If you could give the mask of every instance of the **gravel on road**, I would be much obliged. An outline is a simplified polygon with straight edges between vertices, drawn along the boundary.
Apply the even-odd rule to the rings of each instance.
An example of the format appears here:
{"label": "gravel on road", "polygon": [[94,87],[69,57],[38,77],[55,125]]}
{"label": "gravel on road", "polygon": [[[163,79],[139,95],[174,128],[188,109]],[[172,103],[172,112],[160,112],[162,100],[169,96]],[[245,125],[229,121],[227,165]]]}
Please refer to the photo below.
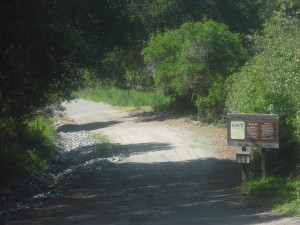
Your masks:
{"label": "gravel on road", "polygon": [[[86,225],[96,224],[107,225],[186,225],[293,225],[300,224],[300,220],[284,215],[271,213],[265,206],[264,202],[236,192],[233,187],[240,182],[240,166],[233,161],[235,149],[227,146],[225,129],[201,126],[190,122],[185,119],[163,119],[152,118],[147,115],[139,115],[120,111],[104,104],[81,100],[65,104],[66,114],[75,122],[60,128],[61,132],[71,130],[76,134],[83,131],[107,136],[111,141],[120,145],[127,155],[118,159],[119,163],[114,163],[100,170],[94,169],[84,178],[80,179],[62,194],[61,198],[28,211],[21,215],[7,219],[6,225],[26,225],[32,224],[55,225],[71,225],[75,224]],[[75,150],[65,151],[67,156],[73,151],[72,156],[76,158],[81,151],[75,152],[83,147],[72,142],[69,149],[76,145]],[[73,140],[80,140],[78,136]]]}

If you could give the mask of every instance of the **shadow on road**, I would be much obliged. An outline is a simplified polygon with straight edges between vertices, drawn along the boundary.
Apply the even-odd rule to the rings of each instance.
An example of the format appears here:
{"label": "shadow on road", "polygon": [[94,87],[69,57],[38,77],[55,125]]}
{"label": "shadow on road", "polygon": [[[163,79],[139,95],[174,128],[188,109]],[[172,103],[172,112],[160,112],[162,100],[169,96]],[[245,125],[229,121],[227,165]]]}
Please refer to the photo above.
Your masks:
{"label": "shadow on road", "polygon": [[146,225],[153,224],[163,225],[167,224],[182,225],[187,224],[196,225],[234,225],[274,224],[278,221],[286,219],[284,215],[263,214],[265,209],[261,203],[235,192],[232,187],[240,182],[240,168],[232,161],[213,158],[201,159],[181,162],[147,163],[123,163],[111,166],[101,171],[94,171],[65,193],[64,197],[60,200],[26,213],[25,217],[19,217],[18,221],[7,224],[56,224],[96,224],[107,225],[111,224],[118,225]]}
{"label": "shadow on road", "polygon": [[69,124],[63,125],[57,128],[57,132],[65,132],[63,133],[71,132],[88,131],[96,130],[99,129],[115,125],[121,123],[120,121],[110,121],[106,122],[98,122],[83,124]]}
{"label": "shadow on road", "polygon": [[140,143],[134,144],[122,145],[122,148],[127,150],[125,150],[127,154],[139,153],[154,152],[173,149],[173,147],[172,145],[168,143],[151,142],[149,143]]}
{"label": "shadow on road", "polygon": [[174,114],[176,113],[169,111],[171,112],[145,112],[133,113],[128,116],[128,118],[137,118],[138,121],[143,122],[161,121],[164,121],[168,119],[176,119],[181,117],[185,114]]}

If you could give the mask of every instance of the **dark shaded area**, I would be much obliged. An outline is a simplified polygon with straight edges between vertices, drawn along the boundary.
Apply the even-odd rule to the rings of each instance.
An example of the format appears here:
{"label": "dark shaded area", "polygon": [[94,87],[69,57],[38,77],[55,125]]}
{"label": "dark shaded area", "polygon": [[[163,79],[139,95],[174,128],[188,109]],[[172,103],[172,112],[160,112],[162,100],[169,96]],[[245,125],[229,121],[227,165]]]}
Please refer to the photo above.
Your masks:
{"label": "dark shaded area", "polygon": [[[24,212],[13,218],[6,218],[6,224],[44,224],[48,225],[53,224],[101,224],[105,225],[112,224],[164,224],[181,224],[231,225],[233,224],[246,225],[266,223],[274,224],[279,220],[286,217],[282,215],[263,214],[267,209],[263,202],[235,192],[232,187],[240,183],[240,166],[231,160],[221,160],[214,158],[207,158],[195,160],[178,162],[146,163],[123,163],[116,165],[112,165],[101,171],[94,171],[80,181],[64,194],[62,199],[34,210]],[[163,150],[173,148],[166,143],[143,143],[121,146],[132,152],[142,152]]]}
{"label": "dark shaded area", "polygon": [[115,125],[121,123],[120,121],[110,121],[106,122],[98,122],[83,124],[69,124],[63,125],[57,128],[57,132],[65,132],[63,133],[71,132],[88,131],[96,130],[99,129]]}
{"label": "dark shaded area", "polygon": [[125,153],[129,155],[135,153],[155,152],[157,151],[168,150],[173,148],[173,146],[168,143],[163,143],[151,142],[149,143],[142,143],[134,144],[122,145],[122,148],[126,149],[125,152]]}
{"label": "dark shaded area", "polygon": [[63,171],[68,169],[90,161],[95,159],[102,158],[102,159],[111,157],[112,154],[118,151],[121,151],[121,149],[118,149],[116,145],[112,151],[111,147],[107,145],[109,144],[103,143],[97,143],[92,145],[79,147],[67,152],[61,153],[60,154],[56,156],[56,158],[52,160],[53,165],[51,169],[52,174],[56,174]]}
{"label": "dark shaded area", "polygon": [[[11,181],[9,188],[0,185],[0,194],[1,198],[0,205],[0,213],[5,210],[17,208],[16,204],[20,203],[23,204],[30,204],[36,202],[32,198],[33,196],[51,191],[57,192],[57,188],[71,184],[73,180],[77,179],[83,175],[89,174],[92,169],[97,165],[97,161],[92,161],[99,158],[103,159],[111,157],[112,154],[118,154],[115,152],[122,150],[117,147],[119,146],[114,146],[113,151],[107,143],[96,143],[89,146],[84,146],[76,148],[70,151],[64,152],[55,151],[49,160],[51,161],[51,168],[46,172],[41,172],[37,170],[32,170],[31,175],[26,178]],[[54,179],[58,174],[80,166],[75,175],[71,173],[69,174],[58,182]]]}
{"label": "dark shaded area", "polygon": [[[204,164],[217,164],[222,167],[232,163],[224,160],[207,159],[178,163],[131,164],[122,164],[103,171],[94,173],[82,181],[60,201],[27,214],[25,218],[10,224],[126,224],[209,224],[213,225],[224,224],[239,224],[246,225],[276,221],[285,216],[257,214],[262,211],[257,202],[248,205],[244,203],[244,199],[238,194],[231,190],[223,190],[224,179],[216,178],[214,173],[202,174],[207,171],[196,170]],[[221,168],[217,167],[219,173]]]}
{"label": "dark shaded area", "polygon": [[149,112],[133,113],[130,117],[137,117],[139,122],[145,122],[160,121],[164,121],[170,119],[176,119],[180,118],[184,116],[187,116],[192,114],[196,116],[196,113],[191,111],[185,112],[176,111],[172,110],[168,110],[161,112],[157,111]]}

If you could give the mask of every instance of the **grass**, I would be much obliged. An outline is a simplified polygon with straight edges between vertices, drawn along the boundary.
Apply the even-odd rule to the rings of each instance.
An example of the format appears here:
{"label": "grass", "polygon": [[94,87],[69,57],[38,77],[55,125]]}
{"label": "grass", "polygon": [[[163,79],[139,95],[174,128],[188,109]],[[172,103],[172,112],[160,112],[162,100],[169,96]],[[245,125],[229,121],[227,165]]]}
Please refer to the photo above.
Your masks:
{"label": "grass", "polygon": [[[275,211],[281,213],[285,213],[297,216],[300,216],[300,181],[296,179],[287,179],[271,177],[260,180],[253,180],[248,182],[246,186],[239,188],[239,191],[253,195],[266,200],[265,203]],[[165,109],[169,107],[174,103],[170,98],[148,92],[130,91],[107,87],[100,87],[96,88],[86,88],[75,93],[75,97],[89,100],[97,102],[102,102],[124,108],[128,108],[139,109],[145,106],[149,106],[154,110]],[[102,143],[106,146],[98,151],[103,151],[105,152],[115,148],[110,142],[104,139],[106,137],[100,136],[95,138],[100,138]],[[224,126],[225,121],[219,121],[219,126]]]}
{"label": "grass", "polygon": [[26,128],[26,133],[29,138],[37,141],[44,145],[52,145],[55,139],[55,131],[53,123],[47,116],[39,115],[25,122]]}
{"label": "grass", "polygon": [[296,216],[300,216],[300,180],[296,179],[287,179],[271,177],[267,177],[267,178],[259,180],[253,180],[248,182],[244,187],[240,187],[239,189],[242,193],[246,193],[268,200],[263,202],[268,203],[271,208],[276,212],[285,213]]}
{"label": "grass", "polygon": [[174,101],[169,97],[165,97],[165,96],[149,92],[143,92],[131,90],[124,90],[108,87],[102,86],[100,87],[83,89],[74,93],[75,97],[78,98],[89,100],[97,102],[103,102],[115,106],[128,108],[135,109],[141,109],[142,107],[149,106],[153,110],[161,110],[169,107]]}
{"label": "grass", "polygon": [[287,183],[287,185],[290,190],[290,194],[289,194],[287,199],[283,200],[280,204],[278,204],[274,207],[275,211],[282,213],[288,213],[292,215],[299,216],[300,216],[300,181],[298,180],[289,180]]}
{"label": "grass", "polygon": [[106,158],[111,156],[115,154],[113,153],[120,152],[120,150],[122,150],[120,145],[113,143],[104,135],[98,133],[96,134],[92,134],[92,136],[97,142],[102,143],[97,147],[96,152],[98,158]]}
{"label": "grass", "polygon": [[37,170],[46,171],[50,168],[50,164],[47,159],[50,157],[54,150],[55,131],[53,122],[45,115],[39,115],[32,118],[28,119],[24,121],[24,129],[20,138],[21,142],[20,144],[24,150],[24,154],[22,163],[24,164],[25,170],[31,171],[32,170]]}
{"label": "grass", "polygon": [[25,166],[27,170],[31,171],[35,169],[41,170],[42,171],[46,171],[48,170],[50,166],[49,162],[45,159],[43,159],[41,158],[36,150],[37,149],[29,150],[31,149],[27,150],[25,155],[24,160]]}
{"label": "grass", "polygon": [[1,140],[2,146],[0,150],[1,155],[0,158],[0,174],[4,182],[5,181],[10,181],[24,177],[30,176],[30,175],[33,170],[42,171],[47,171],[50,165],[48,161],[54,150],[54,146],[55,132],[53,124],[46,116],[39,115],[22,121],[15,121],[11,120],[6,126],[14,127],[14,133],[11,135],[7,135]]}

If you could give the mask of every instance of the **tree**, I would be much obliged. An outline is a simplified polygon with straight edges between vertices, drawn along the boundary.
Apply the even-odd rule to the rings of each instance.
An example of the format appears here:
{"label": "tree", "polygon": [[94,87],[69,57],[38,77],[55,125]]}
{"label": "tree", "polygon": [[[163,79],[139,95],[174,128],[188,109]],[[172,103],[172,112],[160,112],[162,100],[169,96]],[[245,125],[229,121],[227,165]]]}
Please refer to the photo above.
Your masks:
{"label": "tree", "polygon": [[126,11],[126,0],[112,1],[63,0],[61,1],[49,0],[35,1],[31,0],[25,1],[13,0],[8,2],[1,1],[0,10],[0,23],[1,27],[0,40],[0,102],[2,106],[0,117],[9,117],[20,118],[33,112],[37,109],[58,100],[70,98],[72,92],[81,83],[81,68],[86,68],[100,72],[99,64],[107,54],[118,46],[126,46],[128,23]]}
{"label": "tree", "polygon": [[[165,94],[173,96],[177,98],[184,98],[189,99],[194,102],[195,98],[202,99],[208,96],[210,91],[211,87],[222,87],[218,85],[213,86],[214,82],[219,82],[238,69],[245,59],[245,53],[241,43],[241,38],[238,34],[230,32],[227,26],[208,19],[207,21],[195,23],[185,23],[177,30],[170,30],[152,37],[150,39],[147,46],[142,53],[153,74],[156,86],[162,90]],[[198,100],[197,103],[201,105],[197,105],[199,112],[208,106],[202,106],[202,101]]]}
{"label": "tree", "polygon": [[1,4],[1,16],[0,20],[1,26],[0,40],[1,38],[0,49],[1,53],[0,64],[0,103],[2,107],[0,117],[5,117],[9,116],[19,118],[50,101],[56,97],[69,96],[70,91],[76,82],[76,74],[74,71],[74,66],[68,57],[71,50],[64,47],[65,41],[63,35],[59,32],[50,24],[51,19],[51,12],[55,6],[49,1],[14,1],[6,2]]}

